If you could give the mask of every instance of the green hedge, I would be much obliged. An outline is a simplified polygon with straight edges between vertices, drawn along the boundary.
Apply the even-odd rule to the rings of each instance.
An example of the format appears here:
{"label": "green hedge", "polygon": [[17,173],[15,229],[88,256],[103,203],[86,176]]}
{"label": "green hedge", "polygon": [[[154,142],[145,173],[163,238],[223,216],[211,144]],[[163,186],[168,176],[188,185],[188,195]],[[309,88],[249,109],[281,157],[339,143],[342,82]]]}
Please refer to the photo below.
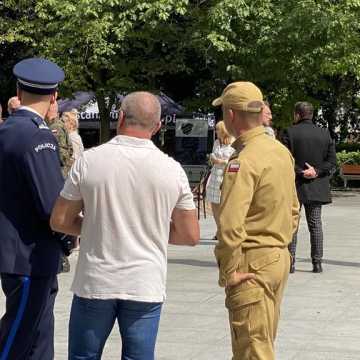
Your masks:
{"label": "green hedge", "polygon": [[347,152],[344,150],[345,151],[338,152],[337,155],[337,159],[338,167],[342,164],[349,164],[356,165],[356,164],[360,165],[360,151]]}
{"label": "green hedge", "polygon": [[[348,152],[344,151],[338,152],[337,155],[337,165],[336,170],[331,180],[331,183],[333,187],[342,187],[343,185],[343,181],[340,176],[340,166],[343,164],[360,165],[360,151],[356,151]],[[354,185],[358,186],[360,182],[355,182]]]}
{"label": "green hedge", "polygon": [[345,151],[348,152],[356,152],[360,151],[360,142],[346,143],[343,142],[336,145],[336,151],[339,152]]}

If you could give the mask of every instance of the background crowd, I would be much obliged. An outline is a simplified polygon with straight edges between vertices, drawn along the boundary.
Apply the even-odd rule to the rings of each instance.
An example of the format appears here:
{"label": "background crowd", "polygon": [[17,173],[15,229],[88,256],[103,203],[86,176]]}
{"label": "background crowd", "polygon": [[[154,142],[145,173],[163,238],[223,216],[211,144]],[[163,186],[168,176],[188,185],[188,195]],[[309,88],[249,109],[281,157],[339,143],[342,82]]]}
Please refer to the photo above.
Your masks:
{"label": "background crowd", "polygon": [[[330,183],[337,161],[335,147],[358,150],[359,128],[360,50],[359,26],[360,6],[356,1],[305,1],[247,0],[195,1],[181,0],[97,1],[24,0],[0,2],[0,64],[0,123],[0,276],[7,307],[0,324],[0,359],[52,360],[54,356],[54,304],[58,290],[57,273],[70,270],[66,256],[81,235],[79,259],[72,288],[74,295],[70,312],[68,358],[72,360],[100,358],[109,333],[117,320],[122,340],[122,358],[128,360],[152,360],[166,286],[167,244],[195,246],[199,241],[199,224],[188,179],[182,167],[153,145],[151,138],[161,127],[161,108],[152,91],[164,91],[190,111],[208,113],[214,105],[221,118],[216,127],[217,137],[210,159],[213,165],[207,187],[207,198],[211,204],[217,228],[215,254],[219,272],[219,285],[224,288],[232,341],[233,359],[273,360],[281,303],[289,274],[296,271],[296,249],[300,210],[304,208],[310,234],[312,271],[317,274],[323,272],[324,239],[321,219],[322,206],[331,202]],[[94,91],[100,114],[100,146],[85,151],[78,130],[78,116],[76,110],[59,115],[57,99],[59,89],[69,99],[76,90]],[[115,138],[110,139],[110,111],[119,93],[128,94],[121,102]],[[9,116],[2,122],[2,107]],[[272,110],[276,127],[272,128]],[[237,79],[251,79],[252,83]]]}

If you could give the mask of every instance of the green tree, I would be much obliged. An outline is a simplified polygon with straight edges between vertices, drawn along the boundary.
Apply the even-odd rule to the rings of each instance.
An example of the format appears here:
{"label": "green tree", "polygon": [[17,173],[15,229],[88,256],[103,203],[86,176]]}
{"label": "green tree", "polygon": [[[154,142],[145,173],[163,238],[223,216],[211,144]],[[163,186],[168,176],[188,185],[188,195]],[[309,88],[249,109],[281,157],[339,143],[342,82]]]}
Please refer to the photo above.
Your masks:
{"label": "green tree", "polygon": [[0,21],[0,87],[0,100],[5,111],[7,100],[16,94],[16,85],[13,78],[12,69],[15,63],[21,59],[26,57],[32,54],[32,50],[30,44],[30,37],[21,33],[22,22],[23,22],[32,17],[33,12],[29,6],[32,3],[28,1],[21,1],[17,2],[13,1],[7,2],[0,2],[0,12],[1,16]]}
{"label": "green tree", "polygon": [[[208,38],[212,45],[214,59],[230,76],[230,80],[241,79],[249,79],[259,84],[271,100],[280,126],[287,126],[291,121],[292,107],[295,101],[309,99],[323,109],[323,115],[332,131],[340,123],[347,124],[346,113],[355,106],[359,88],[360,64],[360,46],[359,29],[360,2],[355,0],[336,1],[332,0],[305,0],[301,1],[291,0],[287,1],[275,0],[223,0],[209,10],[209,20]],[[224,66],[223,58],[227,59],[226,70]]]}
{"label": "green tree", "polygon": [[[18,42],[26,44],[32,48],[34,55],[40,55],[55,61],[65,69],[66,79],[62,87],[63,93],[68,94],[80,89],[95,91],[101,118],[101,141],[106,141],[109,136],[109,119],[110,107],[115,97],[115,92],[124,92],[139,88],[154,88],[156,75],[166,72],[175,72],[182,68],[181,57],[170,57],[165,45],[178,36],[172,25],[172,19],[186,13],[187,0],[160,0],[150,1],[128,0],[106,1],[100,0],[61,1],[52,0],[24,1],[17,5],[14,1],[3,1],[2,8],[8,11],[14,7],[23,16],[10,18],[3,22],[1,39],[4,43]],[[23,8],[32,8],[30,16]],[[178,48],[174,48],[173,51],[180,52]]]}
{"label": "green tree", "polygon": [[285,127],[291,123],[293,104],[299,100],[309,100],[322,110],[319,114],[319,120],[325,122],[333,133],[340,124],[342,137],[346,136],[348,123],[357,123],[359,106],[360,48],[359,30],[360,0],[336,0],[220,0],[214,1],[196,0],[64,0],[14,1],[6,0],[0,3],[0,13],[5,14],[0,25],[0,43],[8,49],[13,47],[30,49],[36,55],[42,55],[54,60],[65,68],[67,77],[62,89],[68,95],[76,90],[91,90],[95,92],[100,107],[102,142],[108,138],[109,124],[109,106],[113,101],[115,92],[125,92],[137,89],[162,90],[187,105],[189,110],[210,111],[210,100],[219,93],[228,82],[236,80],[250,80],[258,84],[271,102],[277,127]]}

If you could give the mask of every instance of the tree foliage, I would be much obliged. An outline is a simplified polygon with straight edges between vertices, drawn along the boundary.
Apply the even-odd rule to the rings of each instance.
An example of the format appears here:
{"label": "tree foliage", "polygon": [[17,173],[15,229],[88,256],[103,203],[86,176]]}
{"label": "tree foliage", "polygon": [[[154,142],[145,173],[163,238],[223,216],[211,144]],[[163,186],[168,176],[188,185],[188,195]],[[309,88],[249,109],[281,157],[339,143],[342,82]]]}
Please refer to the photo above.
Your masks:
{"label": "tree foliage", "polygon": [[107,104],[104,99],[117,93],[139,89],[162,90],[187,105],[189,110],[210,111],[210,100],[219,93],[228,82],[236,80],[250,80],[258,84],[272,104],[276,126],[283,127],[291,123],[292,109],[295,102],[301,100],[310,100],[320,108],[319,119],[333,131],[341,124],[340,137],[346,137],[348,125],[357,126],[358,122],[360,80],[360,0],[354,0],[182,0],[25,0],[19,1],[5,0],[0,3],[0,45],[4,50],[7,69],[21,57],[29,54],[45,56],[54,60],[66,70],[66,80],[62,88],[63,93],[69,94],[77,90],[91,90],[96,93],[101,110],[103,141],[108,137]]}
{"label": "tree foliage", "polygon": [[[153,1],[123,0],[112,1],[94,0],[66,1],[44,0],[40,1],[24,1],[18,6],[12,1],[4,1],[2,6],[9,12],[3,24],[1,42],[23,44],[32,48],[34,56],[42,56],[55,61],[64,68],[67,77],[61,89],[68,94],[80,89],[91,90],[96,93],[102,119],[102,140],[107,140],[109,128],[108,120],[109,106],[105,99],[118,91],[124,92],[141,87],[150,88],[155,85],[154,78],[159,74],[178,71],[182,69],[181,59],[170,57],[166,42],[162,40],[162,34],[169,44],[174,44],[177,39],[177,31],[171,23],[171,18],[185,15],[187,0],[157,0]],[[16,8],[20,16],[15,16],[9,9]],[[178,45],[173,51],[181,53],[181,49]],[[30,15],[26,9],[32,9]]]}
{"label": "tree foliage", "polygon": [[[291,120],[292,107],[295,101],[309,99],[323,109],[322,113],[333,131],[340,121],[345,126],[348,119],[348,113],[355,109],[359,90],[360,62],[360,39],[359,35],[360,27],[359,17],[360,13],[360,2],[352,0],[337,1],[333,0],[305,0],[301,1],[261,0],[248,1],[244,0],[229,1],[220,1],[210,12],[210,40],[214,48],[214,56],[220,64],[226,58],[226,70],[231,76],[231,80],[240,79],[250,79],[260,84],[271,101],[277,114],[278,123],[283,126],[287,125]],[[353,115],[353,121],[358,117]]]}

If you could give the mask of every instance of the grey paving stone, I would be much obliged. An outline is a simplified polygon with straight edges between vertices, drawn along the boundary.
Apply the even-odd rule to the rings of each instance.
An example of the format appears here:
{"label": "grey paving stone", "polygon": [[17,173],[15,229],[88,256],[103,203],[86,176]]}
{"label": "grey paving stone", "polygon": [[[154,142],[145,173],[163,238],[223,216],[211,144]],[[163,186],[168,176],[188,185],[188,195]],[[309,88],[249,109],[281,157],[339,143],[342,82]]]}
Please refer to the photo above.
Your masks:
{"label": "grey paving stone", "polygon": [[[276,345],[277,360],[360,360],[360,218],[360,194],[346,193],[347,197],[336,196],[333,205],[325,207],[323,212],[325,244],[324,274],[311,274],[310,248],[309,237],[304,216],[302,217],[299,235],[297,259],[297,272],[290,276],[283,303],[281,318]],[[215,227],[212,217],[201,220],[202,243],[195,248],[169,247],[168,294],[163,310],[156,350],[156,360],[231,360],[231,345],[223,292],[217,285],[217,267],[213,256]],[[77,257],[75,253],[71,258],[72,268],[71,273],[58,276],[60,289],[55,308],[56,322],[56,360],[67,360],[67,329],[72,297],[70,288]],[[104,349],[103,360],[120,359],[121,341],[116,324]],[[0,293],[0,314],[4,309],[4,296]]]}
{"label": "grey paving stone", "polygon": [[[359,353],[352,353],[350,352],[339,354],[340,353],[326,352],[308,351],[304,351],[299,353],[294,357],[290,359],[293,360],[340,360],[338,359],[345,360],[359,360],[360,358],[360,357]],[[282,360],[290,360],[286,358],[285,358]]]}

